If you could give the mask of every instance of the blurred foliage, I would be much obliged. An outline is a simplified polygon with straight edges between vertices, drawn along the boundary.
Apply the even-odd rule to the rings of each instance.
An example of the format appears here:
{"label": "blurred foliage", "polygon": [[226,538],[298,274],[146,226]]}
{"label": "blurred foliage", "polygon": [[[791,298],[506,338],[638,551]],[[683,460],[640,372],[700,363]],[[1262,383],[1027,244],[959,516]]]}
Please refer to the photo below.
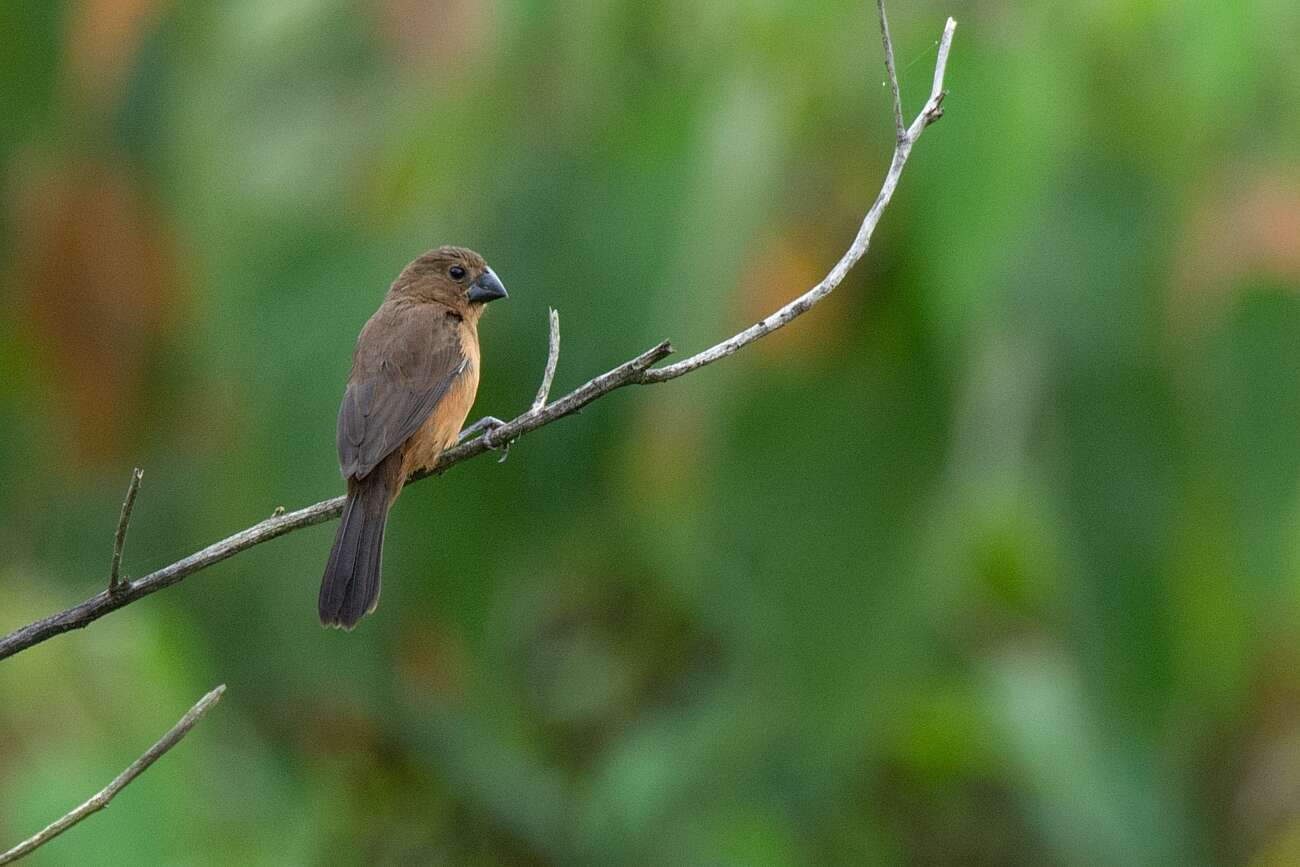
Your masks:
{"label": "blurred foliage", "polygon": [[[320,630],[313,605],[332,525],[256,548],[97,623],[0,664],[0,841],[24,838],[108,781],[217,681],[231,687],[216,713],[102,813],[41,851],[32,864],[1300,864],[1300,144],[1300,7],[1292,0],[1102,0],[1073,4],[925,0],[891,9],[906,107],[919,107],[945,14],[958,18],[946,116],[919,144],[864,266],[807,318],[731,359],[668,385],[623,391],[518,443],[504,465],[484,458],[406,492],[391,520],[382,606],[352,635]],[[137,577],[269,514],[339,493],[333,421],[354,337],[403,263],[439,242],[482,250],[513,292],[485,321],[481,412],[507,417],[528,405],[545,357],[547,305],[562,311],[564,346],[556,394],[666,337],[690,352],[753,321],[815,281],[848,243],[887,166],[892,133],[872,4],[855,1],[638,2],[10,0],[0,7],[2,314],[0,318],[0,584],[5,632],[101,589],[130,467],[147,470],[125,555]]]}

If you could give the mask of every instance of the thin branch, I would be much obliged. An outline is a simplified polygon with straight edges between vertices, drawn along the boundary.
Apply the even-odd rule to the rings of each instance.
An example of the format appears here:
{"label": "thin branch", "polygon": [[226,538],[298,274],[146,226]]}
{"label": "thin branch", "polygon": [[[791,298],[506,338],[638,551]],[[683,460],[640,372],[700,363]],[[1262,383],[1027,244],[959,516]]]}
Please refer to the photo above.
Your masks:
{"label": "thin branch", "polygon": [[[945,95],[942,86],[956,21],[949,17],[940,43],[932,93],[922,111],[897,142],[889,170],[876,199],[865,217],[851,246],[825,277],[814,287],[756,324],[711,347],[681,361],[648,371],[644,379],[647,383],[663,382],[680,376],[732,354],[752,342],[784,326],[813,307],[838,287],[848,273],[866,253],[873,233],[896,188],[913,145],[927,126],[942,115],[941,103]],[[882,33],[886,25],[883,13],[881,19]]]}
{"label": "thin branch", "polygon": [[[931,94],[922,110],[896,144],[890,168],[848,251],[819,283],[760,322],[684,360],[658,368],[651,367],[674,351],[667,340],[598,376],[558,400],[527,411],[481,437],[461,442],[444,452],[434,469],[413,475],[411,482],[436,474],[493,449],[492,443],[511,442],[558,419],[572,414],[614,390],[630,384],[652,384],[668,381],[728,356],[794,320],[829,295],[866,252],[873,233],[896,188],[913,145],[927,126],[942,116],[943,83],[956,21],[948,19],[940,42]],[[83,627],[109,613],[244,550],[296,530],[337,518],[345,500],[341,495],[290,513],[275,515],[133,582],[123,582],[115,593],[102,592],[76,606],[14,631],[0,640],[0,660],[64,632]]]}
{"label": "thin branch", "polygon": [[112,554],[108,587],[110,592],[115,591],[119,585],[120,568],[127,530],[134,504],[143,475],[142,469],[134,468],[129,484],[127,493],[123,503],[115,536],[114,546]]}
{"label": "thin branch", "polygon": [[168,732],[105,787],[91,798],[35,835],[0,855],[0,865],[8,864],[28,854],[92,814],[106,807],[119,792],[180,741],[219,700],[225,689],[222,683],[198,701]]}
{"label": "thin branch", "polygon": [[891,89],[893,113],[897,140],[901,141],[907,133],[902,112],[900,88],[895,66],[895,58],[884,4],[884,0],[877,0],[877,4],[881,35],[889,84]]}
{"label": "thin branch", "polygon": [[549,333],[548,356],[542,381],[530,410],[534,412],[542,408],[546,403],[549,396],[558,363],[560,347],[560,327],[558,310],[549,307]]}

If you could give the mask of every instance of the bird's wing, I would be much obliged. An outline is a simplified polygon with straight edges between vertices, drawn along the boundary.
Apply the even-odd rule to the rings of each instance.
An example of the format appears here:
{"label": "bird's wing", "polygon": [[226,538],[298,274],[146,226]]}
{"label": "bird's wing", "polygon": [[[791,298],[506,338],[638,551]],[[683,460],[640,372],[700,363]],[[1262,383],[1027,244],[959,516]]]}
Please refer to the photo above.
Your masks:
{"label": "bird's wing", "polygon": [[358,340],[352,373],[338,415],[337,443],[341,470],[345,478],[362,479],[420,428],[457,378],[464,373],[470,362],[463,352],[455,324],[437,308],[427,306],[399,311],[384,305],[366,325]]}

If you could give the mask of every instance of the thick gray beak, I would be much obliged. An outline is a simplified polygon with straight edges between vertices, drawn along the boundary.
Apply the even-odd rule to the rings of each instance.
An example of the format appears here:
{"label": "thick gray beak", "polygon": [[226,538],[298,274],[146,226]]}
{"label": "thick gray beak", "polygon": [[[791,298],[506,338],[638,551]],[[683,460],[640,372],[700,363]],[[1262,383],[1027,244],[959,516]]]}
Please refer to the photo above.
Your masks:
{"label": "thick gray beak", "polygon": [[468,300],[473,303],[487,303],[493,300],[507,298],[508,294],[505,288],[493,271],[489,267],[470,285]]}

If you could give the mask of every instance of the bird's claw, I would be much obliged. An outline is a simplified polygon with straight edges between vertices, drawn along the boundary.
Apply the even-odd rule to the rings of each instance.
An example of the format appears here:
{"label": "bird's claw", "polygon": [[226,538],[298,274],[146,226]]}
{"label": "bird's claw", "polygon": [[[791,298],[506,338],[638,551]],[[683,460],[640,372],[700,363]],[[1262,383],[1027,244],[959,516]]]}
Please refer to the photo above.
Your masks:
{"label": "bird's claw", "polygon": [[493,416],[485,416],[474,423],[459,434],[456,442],[463,442],[477,434],[481,434],[485,437],[497,429],[504,426],[505,422]]}

